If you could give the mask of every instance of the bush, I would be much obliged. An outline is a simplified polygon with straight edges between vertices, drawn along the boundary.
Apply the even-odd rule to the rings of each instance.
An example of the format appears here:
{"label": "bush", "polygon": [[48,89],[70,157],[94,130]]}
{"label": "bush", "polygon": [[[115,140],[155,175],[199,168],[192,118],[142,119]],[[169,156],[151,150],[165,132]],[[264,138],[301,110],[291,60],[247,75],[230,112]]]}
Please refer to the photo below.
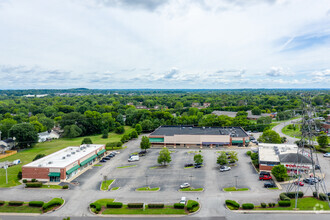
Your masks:
{"label": "bush", "polygon": [[187,210],[190,211],[191,211],[200,204],[196,201],[192,200],[188,200],[187,206]]}
{"label": "bush", "polygon": [[291,201],[279,201],[278,204],[280,207],[290,207],[291,205]]}
{"label": "bush", "polygon": [[252,155],[251,151],[247,151],[246,154],[246,155],[251,157],[251,153]]}
{"label": "bush", "polygon": [[148,208],[152,208],[150,209],[155,208],[164,208],[164,204],[148,204]]}
{"label": "bush", "polygon": [[36,179],[32,179],[31,182],[37,182],[37,180]]}
{"label": "bush", "polygon": [[103,129],[102,136],[103,139],[107,139],[108,137],[108,131],[106,128],[104,131]]}
{"label": "bush", "polygon": [[29,206],[34,207],[41,207],[45,204],[44,203],[43,201],[30,201],[29,204]]}
{"label": "bush", "polygon": [[268,207],[274,207],[272,205],[274,204],[272,203],[268,203]]}
{"label": "bush", "polygon": [[63,199],[59,198],[53,198],[53,199],[43,205],[43,210],[45,210],[50,209],[56,206],[61,206],[63,203],[64,202]]}
{"label": "bush", "polygon": [[185,205],[180,203],[174,203],[173,207],[176,209],[184,209],[185,207]]}
{"label": "bush", "polygon": [[86,144],[93,144],[92,140],[89,138],[84,138],[82,141],[81,145]]}
{"label": "bush", "polygon": [[22,201],[9,201],[8,204],[10,206],[21,206],[25,203]]}
{"label": "bush", "polygon": [[5,203],[5,201],[0,200],[0,206],[4,205]]}
{"label": "bush", "polygon": [[272,207],[275,207],[276,204],[274,203],[272,203]]}
{"label": "bush", "polygon": [[101,211],[101,207],[102,208],[100,204],[98,203],[91,203],[90,206],[90,208],[94,208],[97,214],[99,211]]}
{"label": "bush", "polygon": [[242,208],[245,209],[254,209],[254,204],[250,203],[244,203],[243,205],[242,203]]}
{"label": "bush", "polygon": [[123,126],[118,126],[120,127],[115,128],[115,133],[119,134],[123,134],[125,131],[125,130]]}
{"label": "bush", "polygon": [[123,204],[124,203],[118,202],[109,202],[111,203],[107,203],[107,208],[122,208]]}
{"label": "bush", "polygon": [[281,201],[290,201],[290,198],[285,194],[287,193],[281,193],[279,197]]}
{"label": "bush", "polygon": [[25,179],[24,178],[22,182],[24,183],[26,183],[29,182]]}
{"label": "bush", "polygon": [[235,209],[237,210],[238,208],[239,210],[240,204],[233,200],[226,200],[225,202],[227,206],[231,206]]}
{"label": "bush", "polygon": [[264,208],[268,207],[267,206],[266,203],[261,203],[261,207]]}
{"label": "bush", "polygon": [[38,156],[37,154],[33,160],[34,161],[39,159],[47,155],[43,154],[38,154]]}
{"label": "bush", "polygon": [[[287,195],[285,196],[287,196],[292,199],[293,198],[297,197],[296,196],[296,192],[289,192],[285,194]],[[304,194],[302,191],[299,191],[298,194],[298,198],[302,198]]]}
{"label": "bush", "polygon": [[64,185],[63,184],[62,189],[68,189],[70,187],[68,185]]}
{"label": "bush", "polygon": [[42,187],[43,183],[41,182],[33,182],[29,183],[26,183],[26,187],[37,188],[38,188]]}
{"label": "bush", "polygon": [[22,172],[20,170],[17,175],[17,177],[20,181],[22,178]]}
{"label": "bush", "polygon": [[323,201],[326,201],[327,200],[327,196],[323,193],[319,193],[319,199]]}
{"label": "bush", "polygon": [[128,203],[127,206],[129,208],[143,208],[144,203]]}

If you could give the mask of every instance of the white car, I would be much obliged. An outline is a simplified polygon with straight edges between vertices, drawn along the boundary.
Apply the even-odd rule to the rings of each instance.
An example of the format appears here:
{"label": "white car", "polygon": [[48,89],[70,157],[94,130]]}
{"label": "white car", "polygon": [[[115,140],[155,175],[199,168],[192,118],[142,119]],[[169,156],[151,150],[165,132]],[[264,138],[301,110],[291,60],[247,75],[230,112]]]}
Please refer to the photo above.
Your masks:
{"label": "white car", "polygon": [[220,168],[220,172],[223,172],[231,170],[231,167],[225,166],[221,166]]}
{"label": "white car", "polygon": [[186,197],[181,197],[180,204],[184,204],[185,206],[187,199],[186,201]]}
{"label": "white car", "polygon": [[330,157],[330,153],[329,152],[322,155],[325,157]]}
{"label": "white car", "polygon": [[190,187],[190,184],[189,183],[185,183],[181,185],[180,186],[181,189]]}

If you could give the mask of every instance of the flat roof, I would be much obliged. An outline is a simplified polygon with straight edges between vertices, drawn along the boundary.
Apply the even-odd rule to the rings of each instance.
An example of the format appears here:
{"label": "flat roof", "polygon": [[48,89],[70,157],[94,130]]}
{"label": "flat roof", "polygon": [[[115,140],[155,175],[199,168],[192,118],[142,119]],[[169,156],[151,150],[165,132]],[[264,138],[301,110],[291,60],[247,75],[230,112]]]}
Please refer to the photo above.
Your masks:
{"label": "flat roof", "polygon": [[164,136],[185,135],[229,135],[232,137],[248,137],[247,133],[240,127],[204,127],[184,126],[159,126],[155,131],[150,134],[150,136]]}
{"label": "flat roof", "polygon": [[[90,145],[72,146],[70,146],[54,153],[39,159],[23,166],[24,167],[44,167],[51,168],[49,167],[63,168],[84,157],[94,151],[100,148],[105,145],[88,144]],[[65,157],[65,159],[62,158]]]}

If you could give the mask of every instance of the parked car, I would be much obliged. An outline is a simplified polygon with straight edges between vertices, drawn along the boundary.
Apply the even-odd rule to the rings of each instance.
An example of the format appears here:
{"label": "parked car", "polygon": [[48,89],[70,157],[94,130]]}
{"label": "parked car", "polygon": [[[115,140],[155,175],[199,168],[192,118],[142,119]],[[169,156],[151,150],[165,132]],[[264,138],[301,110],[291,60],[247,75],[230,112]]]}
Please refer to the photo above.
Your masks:
{"label": "parked car", "polygon": [[262,175],[264,176],[259,176],[259,180],[272,180],[272,177],[269,175]]}
{"label": "parked car", "polygon": [[329,152],[322,155],[325,157],[330,157],[330,153]]}
{"label": "parked car", "polygon": [[310,178],[306,178],[302,181],[305,183],[310,185],[314,185],[315,183],[315,179]]}
{"label": "parked car", "polygon": [[268,175],[270,175],[270,172],[264,171],[260,171],[259,176]]}
{"label": "parked car", "polygon": [[264,185],[265,188],[272,188],[276,187],[276,184],[272,181],[268,181],[270,182],[265,182]]}
{"label": "parked car", "polygon": [[304,186],[304,183],[300,181],[295,181],[294,184],[297,185],[299,184],[299,186]]}
{"label": "parked car", "polygon": [[188,163],[183,166],[185,167],[191,167],[195,165],[192,163]]}
{"label": "parked car", "polygon": [[201,165],[195,165],[195,168],[201,168],[203,166]]}
{"label": "parked car", "polygon": [[181,197],[180,204],[184,204],[185,206],[187,199],[186,201],[186,197]]}
{"label": "parked car", "polygon": [[139,156],[138,155],[135,155],[131,156],[128,160],[128,162],[139,161]]}
{"label": "parked car", "polygon": [[110,160],[112,158],[108,157],[104,157],[103,160]]}
{"label": "parked car", "polygon": [[196,165],[201,165],[202,167],[203,163],[196,163],[193,165],[198,166]]}
{"label": "parked car", "polygon": [[105,159],[101,159],[100,162],[103,163],[107,161]]}
{"label": "parked car", "polygon": [[231,167],[225,166],[220,166],[220,172],[230,171],[231,169]]}
{"label": "parked car", "polygon": [[140,156],[145,156],[147,153],[147,151],[141,151],[137,154]]}
{"label": "parked car", "polygon": [[190,187],[190,184],[188,183],[184,183],[181,185],[180,186],[181,189]]}
{"label": "parked car", "polygon": [[106,156],[109,157],[111,158],[115,156],[114,154],[110,154]]}
{"label": "parked car", "polygon": [[315,170],[320,170],[320,165],[315,164],[317,165],[315,165]]}

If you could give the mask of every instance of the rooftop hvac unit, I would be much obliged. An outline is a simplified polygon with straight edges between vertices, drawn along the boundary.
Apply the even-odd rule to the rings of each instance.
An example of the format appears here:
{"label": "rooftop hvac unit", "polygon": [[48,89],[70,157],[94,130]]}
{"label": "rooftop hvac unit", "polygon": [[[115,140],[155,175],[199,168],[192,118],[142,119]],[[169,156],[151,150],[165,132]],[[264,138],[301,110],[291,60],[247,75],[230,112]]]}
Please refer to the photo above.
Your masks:
{"label": "rooftop hvac unit", "polygon": [[39,164],[38,167],[42,167],[42,164]]}
{"label": "rooftop hvac unit", "polygon": [[62,159],[65,159],[67,157],[63,156]]}
{"label": "rooftop hvac unit", "polygon": [[71,152],[71,154],[75,154],[75,152]]}
{"label": "rooftop hvac unit", "polygon": [[49,160],[48,164],[52,164],[54,162],[50,161]]}
{"label": "rooftop hvac unit", "polygon": [[67,157],[70,157],[72,155],[68,154],[67,153]]}

